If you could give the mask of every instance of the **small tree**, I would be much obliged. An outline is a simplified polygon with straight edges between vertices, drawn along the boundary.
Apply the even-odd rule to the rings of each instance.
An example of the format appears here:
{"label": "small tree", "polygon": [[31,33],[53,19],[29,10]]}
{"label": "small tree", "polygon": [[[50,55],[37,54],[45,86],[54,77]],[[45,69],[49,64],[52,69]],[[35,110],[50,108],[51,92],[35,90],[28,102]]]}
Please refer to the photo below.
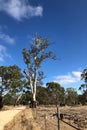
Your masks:
{"label": "small tree", "polygon": [[58,83],[54,82],[50,82],[46,84],[48,93],[49,95],[49,103],[52,104],[58,105],[59,103],[60,105],[64,104],[65,92],[64,88]]}
{"label": "small tree", "polygon": [[66,91],[66,103],[69,105],[75,105],[78,101],[78,96],[77,92],[74,88],[70,87],[71,88],[67,88]]}
{"label": "small tree", "polygon": [[83,94],[86,90],[87,92],[87,69],[84,69],[81,75],[81,80],[84,80],[85,84],[81,84],[81,87],[80,85],[79,90],[83,89]]}
{"label": "small tree", "polygon": [[14,98],[17,96],[15,95],[22,91],[24,86],[24,82],[22,78],[23,78],[23,74],[21,73],[21,69],[16,65],[12,65],[14,66],[0,66],[0,93],[1,97],[7,95],[5,94],[9,95],[5,97],[9,97],[9,96]]}
{"label": "small tree", "polygon": [[26,75],[27,79],[28,79],[32,94],[33,102],[36,102],[36,89],[37,83],[41,82],[41,81],[43,77],[43,72],[39,71],[39,69],[41,65],[41,64],[45,59],[50,58],[55,59],[55,57],[53,53],[54,52],[48,51],[47,53],[46,49],[48,48],[49,44],[50,44],[48,39],[44,39],[41,37],[40,36],[38,37],[35,36],[35,37],[33,41],[31,45],[30,43],[30,49],[28,50],[24,48],[23,51],[23,55],[25,64],[27,65],[27,70],[28,68],[27,72],[25,69],[24,72]]}
{"label": "small tree", "polygon": [[81,85],[79,88],[80,91],[81,89],[83,93],[81,94],[83,95],[78,96],[81,98],[79,98],[81,103],[83,104],[83,105],[87,103],[87,68],[85,69],[84,69],[81,75],[81,80],[82,80],[86,83],[82,84]]}

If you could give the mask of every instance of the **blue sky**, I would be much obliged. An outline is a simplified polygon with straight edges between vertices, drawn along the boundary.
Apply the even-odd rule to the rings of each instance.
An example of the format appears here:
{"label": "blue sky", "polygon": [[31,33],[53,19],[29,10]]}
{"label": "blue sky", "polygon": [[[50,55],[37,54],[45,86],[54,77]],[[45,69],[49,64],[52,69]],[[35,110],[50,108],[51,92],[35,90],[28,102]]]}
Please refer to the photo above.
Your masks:
{"label": "blue sky", "polygon": [[53,51],[58,58],[60,58],[61,59],[56,61],[50,60],[48,60],[43,63],[41,68],[44,72],[47,77],[47,78],[43,80],[44,84],[51,81],[55,81],[61,84],[64,88],[70,87],[74,87],[77,91],[81,83],[80,79],[80,75],[84,68],[86,68],[87,52],[86,53],[87,45],[87,0],[0,0],[0,65],[10,65],[17,64],[23,70],[26,66],[23,61],[22,53],[22,49],[25,48],[29,48],[29,44],[30,44],[35,33],[37,32],[37,34],[42,36],[42,37],[50,39],[50,42],[52,42],[52,44],[49,48],[49,50]]}

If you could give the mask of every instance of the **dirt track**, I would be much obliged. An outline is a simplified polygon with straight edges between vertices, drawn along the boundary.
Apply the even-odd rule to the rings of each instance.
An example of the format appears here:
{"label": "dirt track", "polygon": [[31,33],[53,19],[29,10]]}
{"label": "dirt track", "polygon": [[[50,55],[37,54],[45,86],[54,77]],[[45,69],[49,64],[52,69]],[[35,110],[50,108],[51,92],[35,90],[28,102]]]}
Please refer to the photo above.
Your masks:
{"label": "dirt track", "polygon": [[1,111],[0,114],[0,130],[3,130],[5,125],[13,119],[16,114],[17,114],[24,109],[26,108],[24,107],[19,107],[17,108],[16,106],[16,108],[9,110],[5,111]]}
{"label": "dirt track", "polygon": [[[37,107],[37,109],[26,108],[25,110],[25,107],[19,107],[17,108],[16,106],[16,108],[9,110],[5,111],[1,111],[0,114],[0,130],[58,130],[58,126],[57,123],[58,125],[57,118],[55,116],[51,116],[56,112],[56,107]],[[82,115],[86,114],[85,115],[86,117],[87,111],[87,106],[81,106],[83,107],[79,106],[81,107],[69,107],[59,108],[62,110],[59,110],[66,113],[68,112],[70,114],[78,114],[78,112]],[[75,130],[75,129],[64,123],[60,121],[60,129],[63,130]],[[47,116],[47,118],[44,117]],[[86,130],[85,128],[84,130]]]}

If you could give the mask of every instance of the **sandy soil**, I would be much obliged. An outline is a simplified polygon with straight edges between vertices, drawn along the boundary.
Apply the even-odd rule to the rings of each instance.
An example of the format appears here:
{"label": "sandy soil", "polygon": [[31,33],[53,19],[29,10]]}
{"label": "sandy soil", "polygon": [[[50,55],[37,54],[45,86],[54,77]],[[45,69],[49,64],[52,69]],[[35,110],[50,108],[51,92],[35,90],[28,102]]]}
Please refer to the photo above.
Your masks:
{"label": "sandy soil", "polygon": [[12,121],[5,125],[4,130],[41,130],[40,126],[36,121],[34,118],[32,109],[28,108],[25,109],[21,112],[16,115]]}
{"label": "sandy soil", "polygon": [[4,111],[0,111],[0,130],[3,130],[5,125],[10,121],[12,120],[14,116],[24,109],[26,108],[24,107],[20,107],[16,108],[18,107],[15,108],[10,110]]}

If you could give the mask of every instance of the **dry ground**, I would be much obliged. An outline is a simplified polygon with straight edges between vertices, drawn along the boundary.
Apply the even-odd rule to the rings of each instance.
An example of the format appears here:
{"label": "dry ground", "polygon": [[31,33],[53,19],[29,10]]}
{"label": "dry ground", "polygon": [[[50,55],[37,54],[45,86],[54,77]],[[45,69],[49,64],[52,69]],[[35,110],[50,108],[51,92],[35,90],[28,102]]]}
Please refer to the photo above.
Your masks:
{"label": "dry ground", "polygon": [[[67,107],[60,107],[59,110],[60,108],[60,113],[64,113],[62,114],[69,115],[67,116],[71,118],[69,119],[63,119],[66,121],[70,124],[76,127],[77,128],[81,129],[82,130],[87,130],[87,106],[83,106],[71,107],[65,106]],[[57,113],[57,108],[55,107],[46,107],[48,108],[44,107],[39,107],[37,110],[37,118],[40,124],[44,124],[42,126],[42,130],[58,130],[58,121],[56,116],[53,116],[53,114]],[[75,128],[71,127],[70,126],[66,124],[61,121],[60,122],[60,130],[75,130]],[[74,123],[74,119],[76,119],[79,121]],[[85,122],[84,120],[85,118]],[[79,124],[76,124],[77,123]],[[45,127],[47,128],[44,128]]]}
{"label": "dry ground", "polygon": [[[22,111],[20,108],[16,108],[16,110],[12,108],[11,110],[7,110],[7,111],[0,112],[0,129],[1,130],[58,130],[58,121],[56,116],[53,116],[53,114],[57,112],[57,108],[54,106],[53,108],[52,106],[46,107],[42,106],[44,107],[39,106],[41,107],[37,107],[37,109],[26,108],[25,110],[24,106]],[[75,115],[73,116],[78,117],[80,115],[82,117],[87,117],[87,106],[73,107],[69,107],[65,106],[67,107],[62,107],[60,108],[60,112],[65,113],[69,115]],[[60,130],[75,130],[75,129],[64,123],[60,121]],[[69,120],[65,120],[69,123],[70,123],[75,126],[78,127],[76,124],[75,125],[71,119],[71,121]],[[87,128],[80,128],[83,130],[87,130]],[[3,129],[2,124],[6,125],[5,126],[4,129]],[[4,115],[1,114],[2,113],[4,113]],[[4,119],[4,120],[1,119],[5,118]],[[7,116],[8,115],[10,116]],[[4,123],[1,123],[2,122]]]}
{"label": "dry ground", "polygon": [[26,108],[24,107],[20,107],[16,108],[18,107],[12,109],[10,106],[10,110],[6,110],[8,109],[6,107],[5,111],[0,111],[0,130],[4,130],[3,129],[5,125],[6,124],[13,119],[14,116],[18,113],[24,109]]}
{"label": "dry ground", "polygon": [[20,112],[16,115],[12,121],[5,125],[4,130],[41,130],[39,125],[37,125],[39,124],[34,121],[32,109],[27,108],[25,109],[21,112]]}

